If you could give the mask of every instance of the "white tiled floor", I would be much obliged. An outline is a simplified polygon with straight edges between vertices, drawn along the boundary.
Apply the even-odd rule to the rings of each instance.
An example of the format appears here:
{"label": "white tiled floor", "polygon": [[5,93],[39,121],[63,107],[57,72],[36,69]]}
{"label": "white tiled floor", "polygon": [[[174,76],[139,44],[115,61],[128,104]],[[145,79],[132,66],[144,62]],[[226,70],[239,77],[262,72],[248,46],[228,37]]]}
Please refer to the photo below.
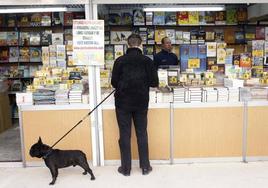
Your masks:
{"label": "white tiled floor", "polygon": [[[93,171],[96,177],[96,181],[91,181],[89,175],[82,175],[82,171],[79,167],[63,169],[59,171],[59,176],[56,183],[53,187],[58,188],[78,187],[103,188],[118,188],[122,187],[127,188],[146,188],[166,188],[170,187],[183,188],[268,188],[268,162],[259,162],[243,163],[239,162],[231,163],[202,163],[170,165],[154,165],[152,173],[146,176],[141,175],[140,170],[134,166],[131,172],[131,176],[125,177],[117,173],[117,166],[94,167]],[[14,168],[0,168],[0,188],[11,188],[15,187],[24,188],[35,188],[52,187],[47,184],[51,181],[50,172],[46,167],[31,167],[25,168],[18,167]]]}

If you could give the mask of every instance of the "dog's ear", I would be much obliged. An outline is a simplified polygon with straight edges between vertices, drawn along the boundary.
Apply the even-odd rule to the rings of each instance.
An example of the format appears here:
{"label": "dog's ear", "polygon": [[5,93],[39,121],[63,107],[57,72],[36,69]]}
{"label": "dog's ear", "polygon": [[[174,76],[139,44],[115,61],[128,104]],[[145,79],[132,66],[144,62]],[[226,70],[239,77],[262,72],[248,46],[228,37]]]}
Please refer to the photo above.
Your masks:
{"label": "dog's ear", "polygon": [[39,137],[38,144],[43,144],[42,141],[41,137]]}

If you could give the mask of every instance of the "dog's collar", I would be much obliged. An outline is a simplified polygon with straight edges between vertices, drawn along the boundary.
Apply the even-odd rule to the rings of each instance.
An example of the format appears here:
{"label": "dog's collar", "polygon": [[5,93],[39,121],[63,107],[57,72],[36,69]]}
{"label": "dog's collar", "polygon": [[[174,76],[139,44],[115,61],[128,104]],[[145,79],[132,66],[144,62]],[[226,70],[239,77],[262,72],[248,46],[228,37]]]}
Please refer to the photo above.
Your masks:
{"label": "dog's collar", "polygon": [[42,158],[45,159],[51,154],[53,150],[52,149],[51,147],[48,151]]}

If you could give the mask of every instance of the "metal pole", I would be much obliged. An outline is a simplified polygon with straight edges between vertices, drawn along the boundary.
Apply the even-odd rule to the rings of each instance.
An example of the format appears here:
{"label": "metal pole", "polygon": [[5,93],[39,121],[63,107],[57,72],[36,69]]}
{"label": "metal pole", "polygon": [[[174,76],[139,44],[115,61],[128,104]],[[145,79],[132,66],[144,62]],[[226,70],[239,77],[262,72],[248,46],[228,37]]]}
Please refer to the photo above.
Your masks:
{"label": "metal pole", "polygon": [[170,164],[174,164],[174,104],[172,101],[170,104]]}

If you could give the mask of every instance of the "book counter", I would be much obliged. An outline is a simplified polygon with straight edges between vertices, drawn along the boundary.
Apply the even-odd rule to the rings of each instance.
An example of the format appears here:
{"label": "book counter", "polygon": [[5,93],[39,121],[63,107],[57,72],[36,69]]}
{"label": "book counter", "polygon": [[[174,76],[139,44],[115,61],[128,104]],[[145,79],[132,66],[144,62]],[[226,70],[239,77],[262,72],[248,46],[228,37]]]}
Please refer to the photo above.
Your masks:
{"label": "book counter", "polygon": [[[268,120],[268,101],[250,101],[248,102],[227,102],[205,103],[158,103],[150,104],[148,115],[148,124],[149,146],[150,158],[153,163],[185,163],[192,162],[235,161],[266,160],[268,155]],[[40,135],[44,143],[52,145],[72,127],[89,112],[89,105],[46,105],[32,106],[23,105],[19,107],[23,157],[24,164],[29,165],[37,159],[29,157],[29,150],[32,144],[36,142]],[[55,148],[66,149],[78,149],[82,150],[86,153],[88,160],[92,160],[94,152],[99,151],[100,160],[105,164],[119,163],[120,155],[118,144],[118,130],[114,106],[112,103],[106,104],[101,105],[102,111],[102,124],[97,137],[92,137],[92,129],[90,121],[88,118],[57,145]],[[132,155],[134,160],[138,158],[137,146],[134,128],[132,129]],[[95,138],[104,138],[100,143],[102,149],[94,150]]]}

